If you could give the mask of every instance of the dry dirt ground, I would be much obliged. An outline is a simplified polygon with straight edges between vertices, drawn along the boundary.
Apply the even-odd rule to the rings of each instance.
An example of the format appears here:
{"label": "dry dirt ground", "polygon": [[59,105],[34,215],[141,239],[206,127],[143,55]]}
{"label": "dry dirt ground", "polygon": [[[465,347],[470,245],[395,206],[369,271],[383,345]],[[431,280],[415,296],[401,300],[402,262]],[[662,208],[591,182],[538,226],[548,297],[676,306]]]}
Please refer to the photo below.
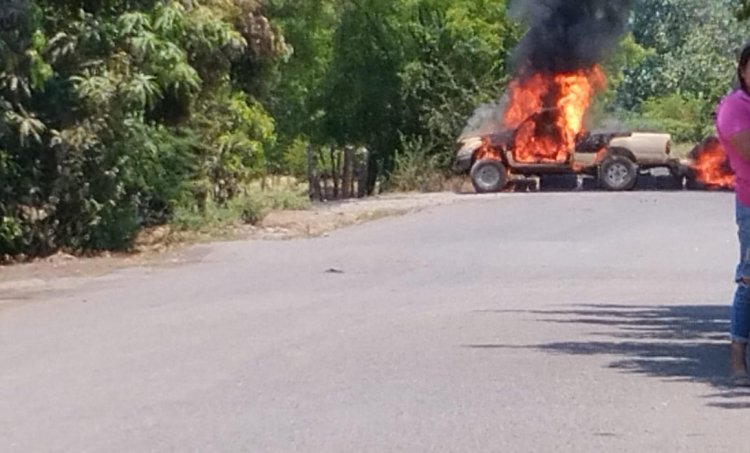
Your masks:
{"label": "dry dirt ground", "polygon": [[217,238],[215,234],[185,238],[178,237],[166,228],[159,228],[146,232],[137,239],[135,252],[114,254],[106,253],[99,256],[82,258],[63,253],[29,263],[0,267],[0,303],[24,299],[35,293],[61,289],[73,289],[79,276],[93,277],[107,274],[115,270],[132,266],[170,266],[192,261],[201,252],[199,247],[190,247],[190,244],[220,240],[278,240],[322,236],[333,230],[382,218],[414,212],[428,208],[463,201],[477,200],[477,196],[444,192],[432,194],[401,194],[330,203],[314,204],[311,209],[303,211],[282,211],[270,213],[259,226],[243,226],[226,231]]}

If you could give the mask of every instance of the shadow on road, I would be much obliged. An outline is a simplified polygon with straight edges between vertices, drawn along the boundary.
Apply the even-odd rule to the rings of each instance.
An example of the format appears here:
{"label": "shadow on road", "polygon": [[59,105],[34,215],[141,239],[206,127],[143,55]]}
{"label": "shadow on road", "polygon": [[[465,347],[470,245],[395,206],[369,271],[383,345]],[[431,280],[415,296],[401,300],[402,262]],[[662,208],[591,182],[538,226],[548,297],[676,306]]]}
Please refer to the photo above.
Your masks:
{"label": "shadow on road", "polygon": [[590,341],[568,341],[526,346],[491,344],[465,345],[475,349],[533,349],[553,354],[615,356],[608,366],[624,373],[638,374],[670,381],[706,383],[718,391],[705,397],[710,400],[709,406],[731,409],[750,409],[750,389],[742,390],[727,387],[727,375],[729,307],[724,305],[674,306],[579,305],[570,309],[534,311],[516,311],[488,310],[483,313],[506,314],[513,313],[531,315],[539,322],[585,325],[593,326]]}

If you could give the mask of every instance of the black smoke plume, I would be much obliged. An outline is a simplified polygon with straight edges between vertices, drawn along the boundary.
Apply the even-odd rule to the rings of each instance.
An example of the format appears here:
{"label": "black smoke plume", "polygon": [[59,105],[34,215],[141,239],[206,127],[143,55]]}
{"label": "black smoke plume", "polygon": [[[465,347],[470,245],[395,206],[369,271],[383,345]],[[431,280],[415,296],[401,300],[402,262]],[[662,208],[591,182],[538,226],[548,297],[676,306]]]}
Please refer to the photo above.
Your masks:
{"label": "black smoke plume", "polygon": [[[633,0],[516,0],[511,3],[511,15],[527,25],[528,30],[513,53],[514,76],[521,79],[536,73],[555,74],[590,69],[593,65],[601,63],[611,54],[626,31]],[[506,95],[497,102],[479,107],[469,121],[460,138],[486,134],[500,131],[507,101]]]}
{"label": "black smoke plume", "polygon": [[511,7],[511,13],[529,26],[528,31],[519,44],[514,55],[514,67],[518,75],[526,75],[537,72],[550,73],[570,72],[589,68],[595,64],[600,63],[611,53],[626,30],[628,19],[633,0],[516,0]]}

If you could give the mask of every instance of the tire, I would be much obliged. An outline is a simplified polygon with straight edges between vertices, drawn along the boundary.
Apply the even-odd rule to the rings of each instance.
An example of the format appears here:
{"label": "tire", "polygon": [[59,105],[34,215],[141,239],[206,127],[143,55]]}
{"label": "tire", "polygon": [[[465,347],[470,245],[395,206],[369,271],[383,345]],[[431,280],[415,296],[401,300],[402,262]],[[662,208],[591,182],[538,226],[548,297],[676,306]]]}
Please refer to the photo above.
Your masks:
{"label": "tire", "polygon": [[500,161],[491,159],[483,159],[478,161],[472,166],[470,174],[473,185],[477,193],[491,193],[498,192],[505,188],[508,182],[508,177],[505,167]]}
{"label": "tire", "polygon": [[626,191],[631,190],[635,187],[638,177],[638,167],[633,161],[626,157],[618,155],[610,155],[603,160],[599,167],[599,183],[603,189],[611,191]]}

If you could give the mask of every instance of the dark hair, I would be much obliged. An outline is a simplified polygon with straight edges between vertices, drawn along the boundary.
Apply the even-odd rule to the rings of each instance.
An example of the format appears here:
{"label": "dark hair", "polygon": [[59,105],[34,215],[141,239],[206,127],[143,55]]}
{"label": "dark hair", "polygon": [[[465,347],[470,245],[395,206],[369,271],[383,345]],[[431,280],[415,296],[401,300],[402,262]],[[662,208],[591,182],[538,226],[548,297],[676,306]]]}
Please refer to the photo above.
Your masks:
{"label": "dark hair", "polygon": [[747,42],[742,48],[740,52],[739,57],[737,72],[737,80],[741,89],[750,95],[750,88],[745,81],[743,76],[744,70],[750,60],[750,42]]}

